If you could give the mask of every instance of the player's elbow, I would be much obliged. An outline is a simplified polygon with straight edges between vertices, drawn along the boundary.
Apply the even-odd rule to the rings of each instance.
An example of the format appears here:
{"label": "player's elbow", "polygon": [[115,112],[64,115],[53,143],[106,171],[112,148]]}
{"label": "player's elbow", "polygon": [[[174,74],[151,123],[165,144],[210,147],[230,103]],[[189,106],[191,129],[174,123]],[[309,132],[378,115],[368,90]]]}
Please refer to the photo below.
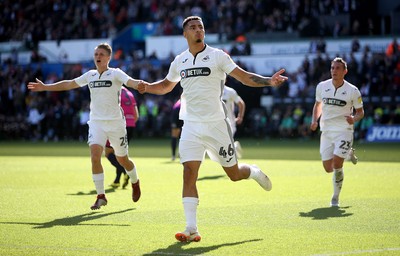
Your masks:
{"label": "player's elbow", "polygon": [[163,93],[161,94],[166,94],[172,91],[172,87],[168,86],[163,86],[161,92]]}

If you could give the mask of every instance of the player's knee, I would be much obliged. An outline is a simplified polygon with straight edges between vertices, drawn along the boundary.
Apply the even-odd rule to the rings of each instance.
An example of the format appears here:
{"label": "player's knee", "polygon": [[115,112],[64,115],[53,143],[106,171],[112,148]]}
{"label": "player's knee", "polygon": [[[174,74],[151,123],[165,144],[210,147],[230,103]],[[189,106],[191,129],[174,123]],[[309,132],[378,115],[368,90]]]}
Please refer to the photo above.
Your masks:
{"label": "player's knee", "polygon": [[129,162],[130,162],[128,157],[126,156],[120,157],[118,156],[116,157],[119,164],[123,166],[125,166],[129,164]]}
{"label": "player's knee", "polygon": [[339,169],[343,167],[343,165],[344,159],[340,157],[336,157],[336,155],[333,160],[333,161],[332,165],[334,169]]}
{"label": "player's knee", "polygon": [[323,165],[324,169],[327,173],[329,173],[333,172],[333,167],[331,163],[327,164],[324,163]]}
{"label": "player's knee", "polygon": [[102,162],[101,161],[101,154],[100,156],[98,155],[92,155],[91,158],[91,162],[94,164]]}
{"label": "player's knee", "polygon": [[196,188],[196,181],[190,180],[184,180],[183,184],[184,188],[188,190],[192,190]]}

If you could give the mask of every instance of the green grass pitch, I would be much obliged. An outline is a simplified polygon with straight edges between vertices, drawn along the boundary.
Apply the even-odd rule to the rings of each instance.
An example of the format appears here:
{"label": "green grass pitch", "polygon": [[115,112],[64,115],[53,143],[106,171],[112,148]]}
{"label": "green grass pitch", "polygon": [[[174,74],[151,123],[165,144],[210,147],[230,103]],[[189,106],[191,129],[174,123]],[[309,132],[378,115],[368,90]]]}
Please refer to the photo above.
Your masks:
{"label": "green grass pitch", "polygon": [[[200,200],[198,211],[198,223],[202,241],[198,243],[178,243],[174,237],[175,232],[184,230],[185,224],[181,198],[182,178],[182,166],[176,161],[170,162],[169,141],[165,139],[131,141],[129,154],[136,163],[141,181],[142,197],[138,203],[131,202],[131,189],[106,189],[108,205],[92,212],[89,208],[95,199],[95,190],[91,179],[89,149],[85,143],[0,143],[0,255],[224,255],[400,255],[400,144],[355,144],[360,161],[357,166],[345,161],[345,179],[342,191],[340,208],[328,207],[332,192],[331,175],[324,173],[319,156],[318,141],[293,141],[241,140],[245,156],[240,162],[257,164],[272,178],[273,190],[265,193],[253,179],[232,183],[218,164],[206,159],[200,169],[198,185]],[[104,157],[102,162],[106,172],[106,186],[112,182],[116,172]]]}

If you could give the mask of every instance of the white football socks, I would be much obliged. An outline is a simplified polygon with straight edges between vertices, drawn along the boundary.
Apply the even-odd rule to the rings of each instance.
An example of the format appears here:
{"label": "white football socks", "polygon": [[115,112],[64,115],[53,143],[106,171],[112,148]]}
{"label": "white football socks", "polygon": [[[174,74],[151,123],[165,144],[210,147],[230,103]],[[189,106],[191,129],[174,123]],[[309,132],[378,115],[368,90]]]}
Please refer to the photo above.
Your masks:
{"label": "white football socks", "polygon": [[186,221],[186,228],[189,232],[193,233],[197,231],[197,207],[199,203],[199,199],[194,197],[183,197],[182,199],[184,210]]}
{"label": "white football socks", "polygon": [[101,173],[97,174],[92,174],[92,178],[95,185],[96,191],[98,195],[103,194],[105,194],[104,181],[104,173]]}
{"label": "white football socks", "polygon": [[133,184],[137,182],[139,178],[138,177],[137,170],[136,172],[136,167],[135,167],[130,171],[126,170],[126,172],[130,178],[131,179],[131,183],[133,183]]}
{"label": "white football socks", "polygon": [[341,191],[343,181],[344,177],[344,173],[343,168],[338,168],[340,169],[332,169],[334,170],[332,179],[334,191],[334,196],[337,197],[338,197]]}
{"label": "white football socks", "polygon": [[[260,170],[257,168],[253,166],[245,164],[242,165],[246,165],[248,166],[250,170],[250,174],[248,178],[246,179],[255,179],[259,174]],[[239,167],[240,169],[240,166]]]}

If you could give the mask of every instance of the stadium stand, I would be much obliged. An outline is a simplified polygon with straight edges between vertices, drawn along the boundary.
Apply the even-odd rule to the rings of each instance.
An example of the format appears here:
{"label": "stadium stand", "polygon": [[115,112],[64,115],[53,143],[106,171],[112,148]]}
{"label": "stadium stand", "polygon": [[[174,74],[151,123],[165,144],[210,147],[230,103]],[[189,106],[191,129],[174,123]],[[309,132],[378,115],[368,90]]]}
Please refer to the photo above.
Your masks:
{"label": "stadium stand", "polygon": [[[350,72],[346,79],[359,87],[366,103],[366,117],[357,126],[356,139],[364,139],[367,128],[373,124],[400,124],[400,53],[395,36],[387,50],[381,52],[371,51],[367,45],[362,49],[357,41],[362,37],[391,36],[400,33],[399,25],[393,21],[399,12],[399,1],[370,1],[378,7],[367,17],[361,13],[366,7],[365,1],[358,0],[340,1],[325,1],[279,0],[257,1],[246,0],[236,1],[148,0],[52,1],[5,0],[0,2],[0,53],[7,58],[1,58],[0,84],[0,140],[18,139],[37,140],[78,140],[82,138],[80,131],[80,116],[89,98],[87,88],[57,93],[33,93],[26,90],[26,83],[38,78],[48,82],[78,76],[91,66],[91,62],[69,63],[67,51],[50,69],[45,54],[39,51],[39,42],[54,40],[58,42],[73,39],[101,39],[114,38],[123,33],[127,26],[138,23],[150,23],[155,25],[154,35],[164,36],[180,34],[183,17],[190,15],[201,15],[204,19],[207,33],[216,34],[221,42],[233,42],[240,36],[246,35],[247,40],[254,43],[273,39],[278,42],[288,40],[309,40],[311,49],[315,49],[316,58],[311,58],[304,53],[304,60],[295,72],[287,74],[290,78],[287,84],[277,89],[261,89],[245,88],[228,79],[228,84],[237,90],[248,106],[243,126],[238,127],[238,136],[309,138],[313,136],[306,128],[312,106],[316,82],[329,76],[330,56],[319,46],[312,47],[315,39],[344,38],[354,41],[351,54],[343,56],[349,63]],[[159,136],[169,136],[169,112],[180,91],[177,87],[172,93],[163,97],[136,95],[143,115],[136,129],[136,135],[140,137]],[[167,73],[170,57],[159,59],[156,54],[145,56],[141,43],[135,45],[136,49],[118,48],[114,46],[116,57],[113,61],[113,66],[118,66],[132,76],[152,81],[162,78]],[[269,108],[262,107],[260,96],[272,96],[275,103]],[[19,63],[18,55],[29,50],[29,63]],[[251,69],[239,61],[240,66]],[[355,59],[354,54],[362,55]]]}

